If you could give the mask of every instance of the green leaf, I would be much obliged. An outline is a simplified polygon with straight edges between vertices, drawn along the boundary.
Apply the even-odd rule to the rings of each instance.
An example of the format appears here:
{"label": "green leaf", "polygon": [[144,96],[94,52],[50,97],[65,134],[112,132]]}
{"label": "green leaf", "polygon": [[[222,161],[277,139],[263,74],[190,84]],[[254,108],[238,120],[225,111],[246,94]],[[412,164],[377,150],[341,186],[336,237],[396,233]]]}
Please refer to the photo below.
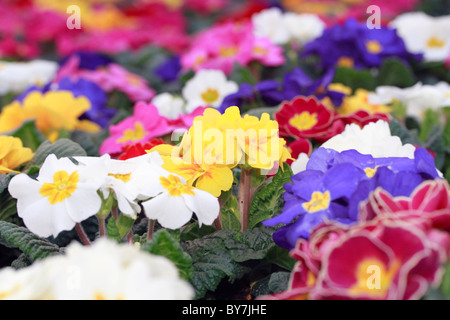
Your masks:
{"label": "green leaf", "polygon": [[359,88],[365,89],[371,91],[375,90],[377,81],[375,77],[371,73],[369,70],[357,70],[352,68],[344,67],[338,67],[334,76],[333,83],[341,83],[349,87],[354,91]]}
{"label": "green leaf", "polygon": [[427,110],[426,110],[424,118],[422,124],[419,136],[419,139],[424,142],[427,141],[431,131],[435,126],[439,127],[439,123],[440,121],[438,113],[430,109],[429,109]]}
{"label": "green leaf", "polygon": [[382,65],[381,65],[377,79],[378,86],[394,86],[402,88],[405,87],[409,87],[415,84],[416,82],[414,74],[409,66],[405,63],[398,59],[394,58],[389,58],[384,60]]}
{"label": "green leaf", "polygon": [[36,151],[42,142],[46,140],[44,135],[36,128],[35,124],[35,120],[30,120],[23,123],[21,127],[7,134],[19,138],[22,140],[24,146]]}
{"label": "green leaf", "polygon": [[254,85],[256,81],[252,74],[250,70],[250,67],[256,70],[261,67],[260,66],[259,64],[253,64],[249,67],[245,67],[238,63],[235,63],[231,74],[229,78],[238,84],[247,83]]}
{"label": "green leaf", "polygon": [[12,178],[15,174],[11,173],[9,174],[0,174],[0,221],[5,221],[12,222],[12,218],[17,212],[17,203],[16,199],[12,198],[8,190],[9,183]]}
{"label": "green leaf", "polygon": [[111,217],[108,219],[107,226],[107,237],[116,241],[121,244],[123,236],[122,238],[120,235],[119,230],[116,224],[115,218]]}
{"label": "green leaf", "polygon": [[28,256],[26,254],[22,253],[18,258],[11,263],[11,267],[17,270],[20,269],[30,266],[32,263],[32,262]]}
{"label": "green leaf", "polygon": [[185,251],[192,257],[193,263],[193,275],[190,281],[196,292],[196,299],[202,298],[209,291],[214,292],[221,281],[226,278],[232,283],[237,279],[241,278],[245,273],[249,272],[249,268],[242,266],[232,259],[229,252],[226,247],[225,242],[233,242],[233,236],[235,232],[231,230],[221,230],[213,233],[202,238],[192,240],[183,244]]}
{"label": "green leaf", "polygon": [[205,236],[211,234],[216,231],[218,230],[212,226],[205,225],[203,224],[200,228],[198,222],[194,222],[185,226],[181,229],[181,237],[184,241],[188,241],[204,237]]}
{"label": "green leaf", "polygon": [[249,224],[250,229],[256,226],[262,221],[266,220],[280,213],[284,202],[283,195],[285,191],[284,188],[284,184],[291,181],[292,171],[289,165],[285,163],[282,170],[280,168],[269,184],[255,193],[250,207]]}
{"label": "green leaf", "polygon": [[130,231],[135,221],[135,220],[126,216],[122,213],[120,213],[119,216],[115,222],[121,239],[127,235]]}
{"label": "green leaf", "polygon": [[67,157],[82,156],[87,156],[86,151],[78,144],[68,139],[60,139],[53,143],[48,140],[42,143],[36,151],[34,156],[30,162],[30,165],[42,165],[49,154],[55,154],[57,158]]}
{"label": "green leaf", "polygon": [[99,149],[102,143],[108,135],[108,131],[101,131],[97,133],[90,133],[83,131],[72,131],[70,135],[70,140],[78,144],[84,149],[88,156],[99,156]]}
{"label": "green leaf", "polygon": [[154,233],[151,240],[141,247],[144,251],[157,255],[163,256],[167,258],[173,262],[177,267],[180,272],[181,277],[189,281],[192,277],[194,272],[193,270],[192,259],[181,247],[179,241],[173,238],[167,230],[161,229]]}
{"label": "green leaf", "polygon": [[234,235],[234,241],[227,240],[225,243],[230,255],[234,261],[241,262],[252,260],[260,260],[265,258],[270,250],[276,246],[272,238],[273,229],[265,227],[250,229],[243,232],[239,232]]}
{"label": "green leaf", "polygon": [[276,272],[272,274],[271,274],[268,286],[272,293],[278,293],[287,290],[289,281],[291,276],[291,272]]}
{"label": "green leaf", "polygon": [[393,119],[392,118],[389,122],[389,126],[391,131],[391,135],[396,136],[398,136],[401,140],[403,144],[405,144],[409,143],[415,145],[419,145],[420,143],[418,138],[417,137],[417,132],[414,130],[409,130],[399,122]]}
{"label": "green leaf", "polygon": [[0,221],[0,237],[4,239],[16,247],[28,256],[29,256],[32,261],[45,258],[52,255],[59,254],[60,252],[60,248],[54,244],[43,238],[39,237],[32,233],[27,229],[4,221]]}
{"label": "green leaf", "polygon": [[236,215],[230,208],[224,207],[222,208],[221,209],[221,216],[222,228],[225,229],[229,229],[237,232],[241,230],[241,224],[238,217]]}
{"label": "green leaf", "polygon": [[289,250],[282,248],[278,246],[274,246],[268,253],[266,257],[267,260],[271,263],[275,264],[284,269],[290,271],[292,271],[296,262],[296,260],[290,256],[289,251]]}
{"label": "green leaf", "polygon": [[440,288],[443,295],[448,299],[450,299],[450,263],[448,263],[445,267],[445,271],[441,284]]}

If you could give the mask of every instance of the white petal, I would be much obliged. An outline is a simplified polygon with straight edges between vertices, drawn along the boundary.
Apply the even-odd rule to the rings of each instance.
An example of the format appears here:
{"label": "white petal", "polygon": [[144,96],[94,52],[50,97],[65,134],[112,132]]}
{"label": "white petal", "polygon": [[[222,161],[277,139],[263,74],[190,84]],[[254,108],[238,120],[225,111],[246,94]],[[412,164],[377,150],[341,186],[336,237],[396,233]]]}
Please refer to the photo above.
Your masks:
{"label": "white petal", "polygon": [[185,224],[191,219],[192,215],[192,211],[186,205],[182,196],[171,196],[167,193],[162,194],[141,204],[145,210],[145,215],[150,219],[157,220],[163,227],[171,229],[177,229],[181,227]]}
{"label": "white petal", "polygon": [[198,219],[200,227],[202,224],[211,225],[218,216],[220,211],[220,207],[218,199],[209,193],[203,190],[195,189],[195,196],[183,194],[182,196],[190,210],[194,211]]}

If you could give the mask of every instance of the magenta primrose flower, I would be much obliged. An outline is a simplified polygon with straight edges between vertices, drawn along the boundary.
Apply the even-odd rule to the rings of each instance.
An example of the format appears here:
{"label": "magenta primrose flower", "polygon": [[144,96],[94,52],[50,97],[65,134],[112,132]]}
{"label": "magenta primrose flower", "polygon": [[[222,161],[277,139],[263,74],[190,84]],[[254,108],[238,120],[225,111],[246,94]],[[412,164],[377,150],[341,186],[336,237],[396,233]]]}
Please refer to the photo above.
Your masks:
{"label": "magenta primrose flower", "polygon": [[122,147],[133,144],[146,142],[153,138],[162,136],[173,131],[173,126],[169,125],[168,119],[160,115],[156,107],[152,103],[139,102],[135,105],[133,115],[123,120],[115,125],[111,125],[109,129],[110,136],[104,141],[99,150],[101,155],[106,154],[117,154],[122,152]]}

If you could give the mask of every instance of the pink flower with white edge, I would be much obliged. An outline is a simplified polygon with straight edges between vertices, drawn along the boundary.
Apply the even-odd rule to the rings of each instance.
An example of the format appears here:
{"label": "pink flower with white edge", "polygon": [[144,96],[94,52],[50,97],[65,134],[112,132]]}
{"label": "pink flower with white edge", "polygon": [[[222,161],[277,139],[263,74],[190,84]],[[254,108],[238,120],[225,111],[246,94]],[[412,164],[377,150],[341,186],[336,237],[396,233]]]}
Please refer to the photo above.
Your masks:
{"label": "pink flower with white edge", "polygon": [[135,105],[133,115],[123,120],[115,125],[111,125],[109,129],[110,136],[103,143],[100,148],[100,154],[108,154],[113,155],[121,153],[124,146],[137,143],[144,143],[153,138],[162,136],[173,131],[174,127],[170,126],[168,120],[159,114],[157,108],[151,103],[147,104],[144,102],[139,102]]}

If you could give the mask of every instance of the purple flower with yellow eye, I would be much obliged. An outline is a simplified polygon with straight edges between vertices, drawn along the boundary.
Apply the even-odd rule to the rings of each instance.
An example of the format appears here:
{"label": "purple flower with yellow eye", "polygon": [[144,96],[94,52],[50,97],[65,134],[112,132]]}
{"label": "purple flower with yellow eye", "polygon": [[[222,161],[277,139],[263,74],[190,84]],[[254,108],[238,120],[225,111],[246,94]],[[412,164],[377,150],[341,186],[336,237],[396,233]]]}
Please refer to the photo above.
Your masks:
{"label": "purple flower with yellow eye", "polygon": [[409,196],[414,189],[424,181],[439,178],[439,173],[436,169],[433,157],[423,148],[416,149],[413,159],[400,157],[382,158],[376,158],[370,155],[361,154],[355,150],[349,150],[341,152],[321,147],[313,152],[306,166],[306,170],[291,177],[291,183],[285,184],[284,205],[282,213],[262,223],[267,226],[286,224],[274,233],[274,240],[278,245],[288,249],[293,248],[299,238],[309,238],[310,231],[323,222],[331,220],[346,224],[350,224],[358,221],[359,209],[360,204],[368,198],[371,192],[380,187],[387,191],[395,196]]}
{"label": "purple flower with yellow eye", "polygon": [[291,227],[294,239],[289,239],[294,241],[300,237],[308,238],[310,231],[320,223],[327,219],[345,222],[350,222],[348,215],[348,202],[350,197],[356,189],[359,183],[365,176],[364,171],[349,163],[343,163],[333,167],[325,173],[317,170],[306,170],[292,177],[292,183],[288,183],[284,186],[286,191],[284,196],[285,204],[282,213],[262,223],[267,226],[274,226],[280,224],[289,224],[294,223]]}
{"label": "purple flower with yellow eye", "polygon": [[364,68],[379,67],[385,58],[391,57],[395,57],[407,62],[412,59],[417,60],[422,59],[421,55],[411,54],[406,48],[404,41],[397,33],[395,29],[384,27],[377,29],[368,29],[365,23],[357,21],[353,19],[349,19],[342,25],[335,25],[325,30],[321,36],[305,45],[302,56],[316,55],[320,57],[322,68],[327,69],[337,66],[335,65],[359,68]]}

